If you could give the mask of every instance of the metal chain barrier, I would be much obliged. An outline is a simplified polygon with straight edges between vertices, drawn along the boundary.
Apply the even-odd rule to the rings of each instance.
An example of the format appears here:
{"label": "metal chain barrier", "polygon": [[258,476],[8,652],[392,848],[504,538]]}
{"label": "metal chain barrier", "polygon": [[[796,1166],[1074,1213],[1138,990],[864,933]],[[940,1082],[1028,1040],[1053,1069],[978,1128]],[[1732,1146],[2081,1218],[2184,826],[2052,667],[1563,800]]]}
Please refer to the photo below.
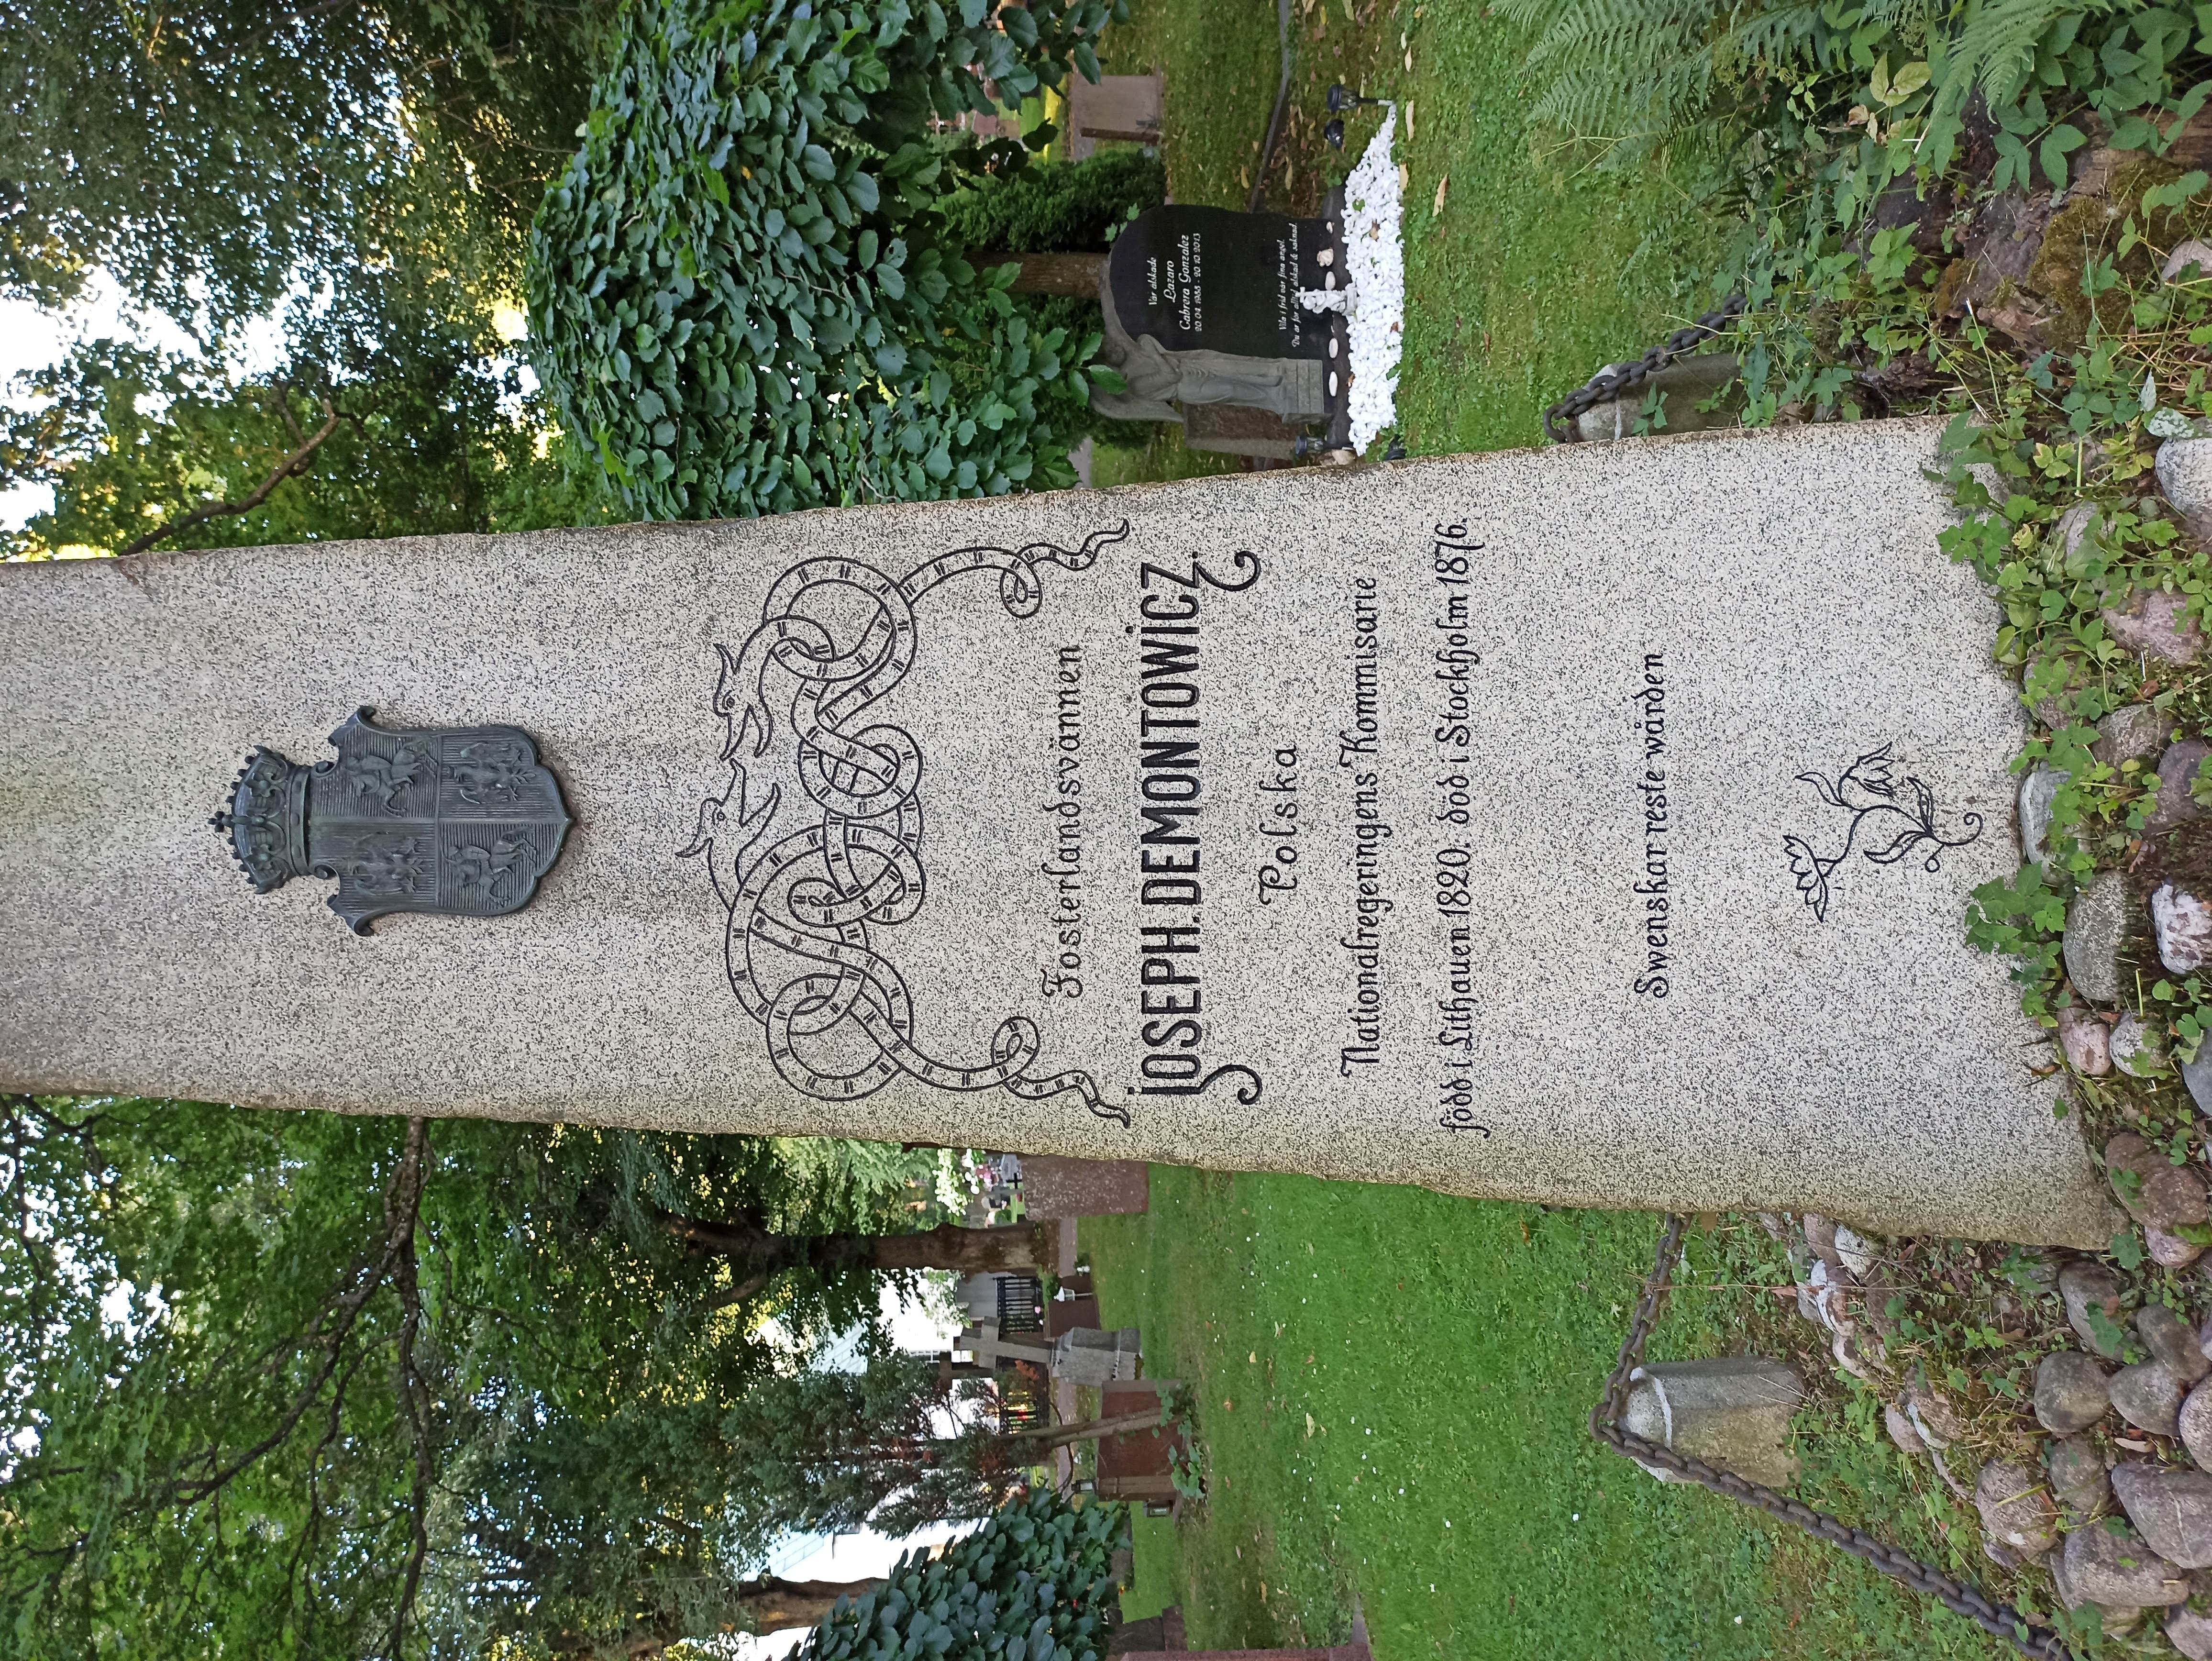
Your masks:
{"label": "metal chain barrier", "polygon": [[1677,331],[1636,360],[1607,367],[1574,393],[1547,410],[1543,422],[1547,434],[1554,442],[1564,444],[1582,441],[1575,420],[1583,413],[1640,386],[1653,374],[1718,334],[1745,311],[1746,299],[1741,293],[1729,297],[1720,308],[1703,313],[1693,324]]}
{"label": "metal chain barrier", "polygon": [[2052,1628],[2034,1625],[2009,1604],[1992,1602],[1982,1592],[1856,1528],[1783,1494],[1682,1452],[1650,1441],[1623,1427],[1633,1370],[1639,1366],[1681,1248],[1686,1219],[1677,1214],[1668,1216],[1655,1263],[1635,1310],[1615,1367],[1589,1421],[1591,1435],[1623,1456],[1683,1478],[1786,1522],[1866,1561],[1879,1571],[1950,1609],[2035,1661],[2078,1661],[2077,1654]]}

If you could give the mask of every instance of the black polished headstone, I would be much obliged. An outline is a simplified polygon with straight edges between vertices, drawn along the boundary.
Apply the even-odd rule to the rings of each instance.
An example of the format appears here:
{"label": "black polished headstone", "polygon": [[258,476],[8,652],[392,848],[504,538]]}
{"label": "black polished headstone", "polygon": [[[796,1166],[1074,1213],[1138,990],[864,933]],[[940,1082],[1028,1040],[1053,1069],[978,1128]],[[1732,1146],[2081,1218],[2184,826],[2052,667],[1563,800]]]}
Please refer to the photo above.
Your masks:
{"label": "black polished headstone", "polygon": [[1325,220],[1170,204],[1139,215],[1115,240],[1108,276],[1119,324],[1130,337],[1151,336],[1170,351],[1205,350],[1261,358],[1324,358],[1327,354],[1330,314],[1307,313],[1296,301],[1299,289],[1322,289],[1329,271],[1316,257],[1328,244]]}

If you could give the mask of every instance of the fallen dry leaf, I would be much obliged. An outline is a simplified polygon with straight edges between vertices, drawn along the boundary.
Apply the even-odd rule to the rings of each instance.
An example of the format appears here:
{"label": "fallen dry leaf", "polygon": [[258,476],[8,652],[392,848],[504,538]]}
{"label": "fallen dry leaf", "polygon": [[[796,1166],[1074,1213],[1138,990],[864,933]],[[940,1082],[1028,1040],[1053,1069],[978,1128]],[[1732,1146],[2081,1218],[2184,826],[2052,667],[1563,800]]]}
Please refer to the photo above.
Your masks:
{"label": "fallen dry leaf", "polygon": [[1440,216],[1444,206],[1449,186],[1449,176],[1445,175],[1440,181],[1436,192],[1432,205],[1432,217]]}

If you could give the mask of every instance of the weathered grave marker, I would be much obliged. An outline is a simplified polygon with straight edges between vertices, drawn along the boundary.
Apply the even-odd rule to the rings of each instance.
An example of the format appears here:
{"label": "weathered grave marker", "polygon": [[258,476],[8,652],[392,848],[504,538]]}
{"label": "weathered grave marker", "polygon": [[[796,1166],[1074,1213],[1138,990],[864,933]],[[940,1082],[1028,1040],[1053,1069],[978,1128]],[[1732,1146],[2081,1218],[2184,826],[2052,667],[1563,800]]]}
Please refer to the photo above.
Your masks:
{"label": "weathered grave marker", "polygon": [[[1966,891],[2015,865],[2008,768],[2025,719],[2014,688],[1988,661],[1993,606],[1939,551],[1933,427],[1897,423],[1618,445],[1000,501],[805,514],[766,521],[241,551],[0,569],[0,1086],[165,1093],[262,1104],[842,1134],[1418,1183],[1451,1191],[1607,1205],[1801,1207],[1885,1228],[2090,1244],[2110,1233],[2097,1183],[2000,964],[1962,943]],[[257,896],[206,824],[250,748],[313,760],[337,715],[363,704],[391,729],[514,727],[557,777],[574,826],[528,908],[505,916],[397,915],[361,939],[332,927],[313,877]]]}
{"label": "weathered grave marker", "polygon": [[1093,405],[1108,413],[1150,419],[1176,418],[1170,402],[1189,406],[1232,405],[1295,423],[1324,419],[1340,400],[1331,390],[1330,370],[1342,368],[1340,319],[1304,310],[1297,294],[1337,286],[1336,255],[1323,220],[1173,204],[1148,210],[1122,230],[1108,257],[1100,291],[1107,357],[1129,380],[1127,394],[1094,393]]}

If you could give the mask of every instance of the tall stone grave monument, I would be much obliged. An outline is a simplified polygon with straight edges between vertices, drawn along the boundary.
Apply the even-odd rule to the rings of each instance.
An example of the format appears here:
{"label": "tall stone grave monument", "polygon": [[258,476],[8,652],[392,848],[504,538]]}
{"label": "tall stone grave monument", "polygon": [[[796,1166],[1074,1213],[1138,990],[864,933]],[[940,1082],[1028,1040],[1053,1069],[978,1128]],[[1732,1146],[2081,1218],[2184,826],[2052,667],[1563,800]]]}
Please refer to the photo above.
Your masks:
{"label": "tall stone grave monument", "polygon": [[2089,1244],[2109,1232],[2092,1172],[2001,964],[1962,942],[1967,891],[2016,864],[2007,767],[2023,732],[2017,691],[1988,662],[1993,605],[1941,552],[1933,427],[1899,423],[1644,442],[985,502],[818,512],[769,520],[192,553],[0,569],[0,1086],[155,1093],[259,1104],[868,1136],[1298,1171],[1583,1205],[1813,1208],[1883,1228]]}

